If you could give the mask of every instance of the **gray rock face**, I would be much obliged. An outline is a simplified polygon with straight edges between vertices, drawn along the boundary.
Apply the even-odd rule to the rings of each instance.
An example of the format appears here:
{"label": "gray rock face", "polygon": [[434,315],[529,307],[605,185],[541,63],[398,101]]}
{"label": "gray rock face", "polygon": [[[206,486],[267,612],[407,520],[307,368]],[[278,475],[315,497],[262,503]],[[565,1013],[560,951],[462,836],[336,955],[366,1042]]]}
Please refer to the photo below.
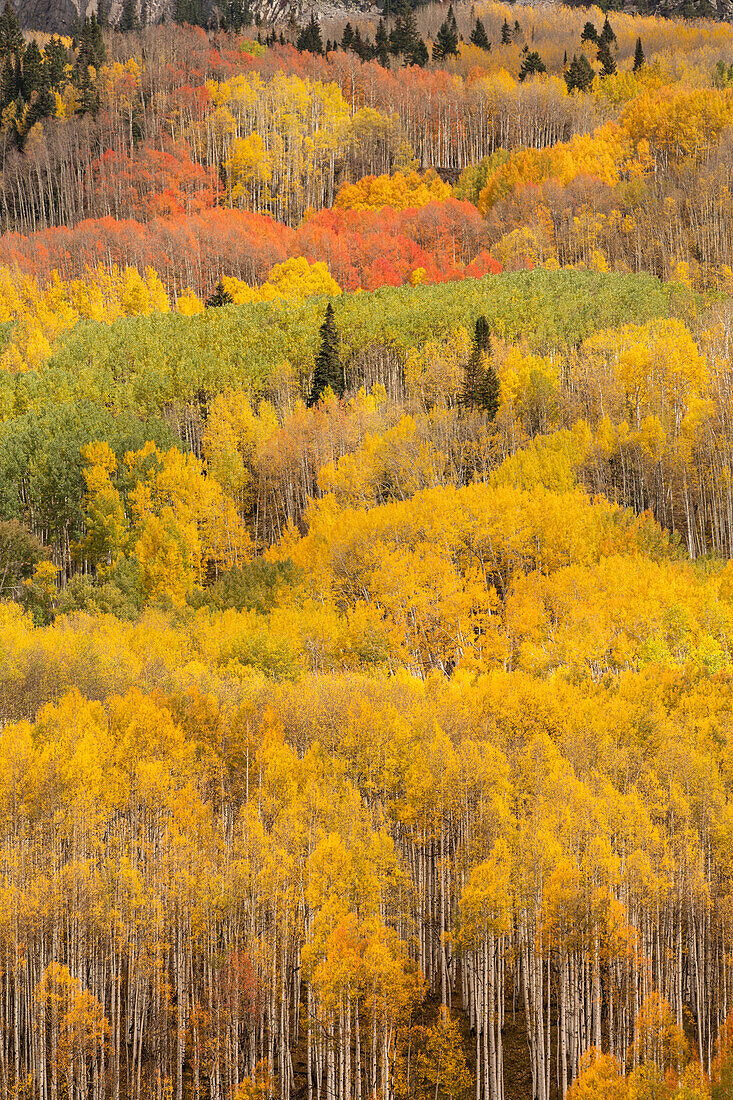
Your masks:
{"label": "gray rock face", "polygon": [[56,33],[67,34],[71,29],[74,22],[84,11],[85,5],[84,0],[78,0],[78,8],[75,0],[15,0],[14,6],[20,23],[23,28],[49,33]]}

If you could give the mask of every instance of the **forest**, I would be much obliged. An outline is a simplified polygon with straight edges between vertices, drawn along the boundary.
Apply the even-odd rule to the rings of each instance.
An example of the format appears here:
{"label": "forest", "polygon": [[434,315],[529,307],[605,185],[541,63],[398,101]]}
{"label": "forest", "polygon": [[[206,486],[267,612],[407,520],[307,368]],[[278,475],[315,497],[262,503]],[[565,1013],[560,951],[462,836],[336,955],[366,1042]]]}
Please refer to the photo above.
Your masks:
{"label": "forest", "polygon": [[163,23],[129,0],[115,26],[103,5],[68,37],[22,31],[9,3],[0,24],[0,1100],[730,1100],[733,1071],[733,27],[711,6],[688,4],[673,17],[627,9],[456,1],[267,18],[234,0],[204,17],[195,0],[181,0]]}

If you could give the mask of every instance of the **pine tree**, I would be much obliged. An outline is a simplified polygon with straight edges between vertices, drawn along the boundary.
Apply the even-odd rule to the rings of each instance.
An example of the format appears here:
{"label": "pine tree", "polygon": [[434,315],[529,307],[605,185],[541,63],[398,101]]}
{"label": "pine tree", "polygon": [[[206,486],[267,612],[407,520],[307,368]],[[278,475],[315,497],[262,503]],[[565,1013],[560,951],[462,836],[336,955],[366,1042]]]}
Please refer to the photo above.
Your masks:
{"label": "pine tree", "polygon": [[32,94],[40,91],[44,83],[44,68],[42,55],[34,38],[29,44],[23,57],[22,68],[22,85],[21,89],[24,100],[30,101]]}
{"label": "pine tree", "polygon": [[645,56],[640,36],[637,39],[634,58],[633,71],[635,73],[639,71],[645,63]]}
{"label": "pine tree", "polygon": [[483,22],[477,18],[475,25],[470,36],[470,42],[477,47],[488,51],[491,47],[491,43],[489,42]]}
{"label": "pine tree", "polygon": [[403,15],[398,16],[390,34],[390,52],[396,55],[402,55],[409,59],[415,53],[421,41],[416,28],[414,13],[408,8]]}
{"label": "pine tree", "polygon": [[406,61],[411,64],[421,67],[425,66],[429,59],[429,55],[426,43],[422,38],[419,37],[414,47],[406,56]]}
{"label": "pine tree", "polygon": [[341,46],[344,50],[350,49],[353,41],[354,32],[350,22],[348,20],[342,33]]}
{"label": "pine tree", "polygon": [[324,51],[320,26],[316,18],[314,13],[312,13],[309,21],[299,32],[296,44],[297,49],[301,52],[309,52],[318,55],[322,55]]}
{"label": "pine tree", "polygon": [[581,36],[581,43],[589,42],[598,43],[598,33],[594,24],[590,21],[586,21]]}
{"label": "pine tree", "polygon": [[586,56],[581,53],[580,56],[574,56],[564,75],[565,81],[569,92],[576,91],[587,92],[592,85],[595,73]]}
{"label": "pine tree", "polygon": [[616,36],[611,26],[607,14],[604,23],[598,42],[601,43],[606,43],[610,46],[611,43],[616,44],[617,41]]}
{"label": "pine tree", "polygon": [[458,56],[458,35],[455,17],[451,6],[447,19],[442,23],[435,40],[432,51],[434,61]]}
{"label": "pine tree", "polygon": [[600,76],[608,76],[613,75],[616,71],[616,64],[611,52],[610,47],[608,42],[600,40],[597,54],[597,60],[601,65]]}
{"label": "pine tree", "polygon": [[526,52],[518,77],[519,81],[522,82],[529,76],[547,72],[546,67],[538,52],[533,51],[531,52]]}
{"label": "pine tree", "polygon": [[507,20],[505,19],[502,27],[501,38],[501,45],[507,45],[511,44],[511,30]]}
{"label": "pine tree", "polygon": [[490,329],[486,317],[482,315],[477,318],[471,352],[464,367],[460,403],[465,409],[482,411],[487,414],[490,420],[494,419],[499,406],[499,384],[495,369],[490,361],[491,343]]}
{"label": "pine tree", "polygon": [[136,0],[123,0],[123,5],[118,26],[118,30],[122,33],[126,33],[137,29],[138,23],[137,5]]}
{"label": "pine tree", "polygon": [[226,306],[233,303],[233,298],[225,288],[221,280],[216,285],[211,295],[205,301],[205,308]]}
{"label": "pine tree", "polygon": [[21,29],[15,11],[10,3],[6,1],[2,15],[0,15],[0,53],[22,53],[24,49],[24,41]]}
{"label": "pine tree", "polygon": [[375,36],[375,54],[379,64],[386,68],[389,64],[389,40],[385,25],[384,20],[380,18]]}
{"label": "pine tree", "polygon": [[315,406],[328,386],[339,398],[344,392],[343,373],[340,362],[339,347],[339,336],[335,321],[334,311],[330,301],[326,309],[324,321],[320,329],[320,348],[316,358],[311,391],[308,403],[309,407]]}

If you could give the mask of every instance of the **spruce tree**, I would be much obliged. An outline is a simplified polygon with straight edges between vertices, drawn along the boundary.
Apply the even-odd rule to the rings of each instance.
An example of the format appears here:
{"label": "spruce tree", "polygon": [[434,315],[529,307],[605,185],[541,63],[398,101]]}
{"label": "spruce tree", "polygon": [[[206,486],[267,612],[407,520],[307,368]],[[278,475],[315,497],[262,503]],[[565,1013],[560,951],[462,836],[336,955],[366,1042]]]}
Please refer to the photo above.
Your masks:
{"label": "spruce tree", "polygon": [[6,1],[2,14],[0,17],[0,53],[22,53],[24,49],[24,38],[15,11],[10,3]]}
{"label": "spruce tree", "polygon": [[216,285],[211,295],[205,301],[205,308],[226,306],[233,303],[233,298],[225,288],[221,279]]}
{"label": "spruce tree", "polygon": [[320,399],[328,387],[340,398],[344,392],[343,374],[340,361],[339,348],[339,336],[335,321],[333,306],[329,303],[326,309],[324,321],[320,329],[320,347],[316,358],[311,391],[308,402],[309,407],[314,406]]}
{"label": "spruce tree", "polygon": [[616,64],[611,52],[610,47],[608,42],[601,40],[597,52],[597,60],[601,65],[600,76],[608,76],[613,75],[616,71]]}
{"label": "spruce tree", "polygon": [[297,49],[301,52],[308,52],[319,55],[323,55],[323,43],[320,26],[316,18],[314,13],[312,13],[309,21],[299,32],[296,44]]}
{"label": "spruce tree", "polygon": [[574,55],[570,64],[564,74],[564,78],[569,92],[576,91],[588,91],[592,85],[595,73],[586,56],[581,53],[579,57]]}
{"label": "spruce tree", "polygon": [[598,40],[600,44],[606,42],[610,47],[611,43],[617,44],[616,36],[611,26],[607,15],[606,15],[603,27]]}
{"label": "spruce tree", "polygon": [[493,421],[499,406],[499,384],[495,369],[489,358],[491,350],[491,338],[489,325],[486,317],[482,315],[477,318],[470,356],[464,366],[463,380],[460,398],[461,405],[466,409],[484,412]]}
{"label": "spruce tree", "polygon": [[136,0],[124,0],[118,26],[118,30],[122,33],[126,33],[137,29],[139,25],[138,21],[137,6]]}
{"label": "spruce tree", "polygon": [[581,36],[581,43],[589,42],[598,43],[598,33],[594,24],[590,21],[586,21]]}
{"label": "spruce tree", "polygon": [[342,49],[346,50],[350,49],[353,41],[354,32],[350,22],[348,20],[342,33],[341,44]]}
{"label": "spruce tree", "polygon": [[379,64],[386,68],[389,64],[389,40],[384,21],[381,17],[375,35],[375,54]]}
{"label": "spruce tree", "polygon": [[511,30],[507,20],[505,19],[502,27],[501,38],[501,45],[507,45],[511,44]]}
{"label": "spruce tree", "polygon": [[34,92],[40,92],[44,82],[44,68],[42,55],[34,38],[29,44],[23,57],[22,68],[22,97],[29,102]]}
{"label": "spruce tree", "polygon": [[519,81],[522,82],[529,76],[547,72],[546,67],[538,52],[533,51],[531,52],[526,52],[518,77]]}
{"label": "spruce tree", "polygon": [[458,36],[455,16],[451,20],[452,6],[448,18],[442,23],[435,40],[432,51],[434,61],[452,57],[458,56]]}
{"label": "spruce tree", "polygon": [[477,47],[488,51],[491,47],[491,43],[489,42],[483,22],[477,18],[475,25],[470,36],[470,42]]}
{"label": "spruce tree", "polygon": [[637,39],[634,58],[633,71],[635,73],[639,71],[645,63],[645,56],[640,36]]}

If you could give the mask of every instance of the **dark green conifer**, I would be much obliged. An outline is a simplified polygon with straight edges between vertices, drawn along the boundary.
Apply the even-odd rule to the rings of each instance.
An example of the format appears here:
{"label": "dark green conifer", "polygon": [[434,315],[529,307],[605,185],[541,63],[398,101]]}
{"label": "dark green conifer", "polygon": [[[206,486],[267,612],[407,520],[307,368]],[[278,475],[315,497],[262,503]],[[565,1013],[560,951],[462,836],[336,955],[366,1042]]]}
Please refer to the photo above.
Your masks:
{"label": "dark green conifer", "polygon": [[339,345],[339,336],[335,321],[334,311],[330,301],[326,309],[324,321],[320,329],[320,347],[316,358],[311,391],[308,402],[309,407],[315,405],[321,398],[326,389],[330,388],[337,397],[342,396],[344,390],[343,373],[340,362]]}
{"label": "dark green conifer", "polygon": [[205,301],[205,307],[208,308],[225,306],[233,303],[233,298],[225,288],[221,279],[216,285],[211,295]]}
{"label": "dark green conifer", "polygon": [[470,38],[471,43],[477,47],[488,51],[491,47],[491,43],[489,42],[483,22],[477,18],[475,25],[471,33]]}
{"label": "dark green conifer", "polygon": [[635,73],[639,71],[645,63],[645,56],[640,36],[637,39],[634,58],[633,69]]}
{"label": "dark green conifer", "polygon": [[296,43],[297,49],[301,52],[309,52],[318,55],[322,55],[324,51],[320,26],[316,18],[314,13],[312,13],[309,21],[300,31]]}
{"label": "dark green conifer", "polygon": [[564,75],[565,81],[569,92],[578,91],[584,92],[589,90],[592,85],[595,73],[586,56],[581,53],[580,56],[574,56]]}
{"label": "dark green conifer", "polygon": [[519,81],[523,82],[527,77],[547,72],[546,67],[538,52],[534,51],[528,52],[527,50],[518,76]]}

